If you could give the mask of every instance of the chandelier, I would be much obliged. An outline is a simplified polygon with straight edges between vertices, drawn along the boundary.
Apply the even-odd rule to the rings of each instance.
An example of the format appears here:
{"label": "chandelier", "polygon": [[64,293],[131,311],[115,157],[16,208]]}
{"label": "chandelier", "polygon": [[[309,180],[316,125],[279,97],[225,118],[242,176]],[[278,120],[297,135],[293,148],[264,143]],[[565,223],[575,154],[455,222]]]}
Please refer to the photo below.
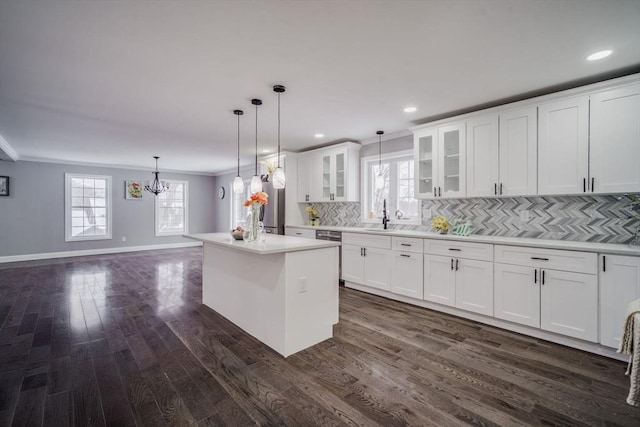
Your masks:
{"label": "chandelier", "polygon": [[144,190],[148,191],[152,193],[157,196],[157,195],[165,192],[169,190],[169,183],[166,181],[160,181],[159,179],[158,162],[159,156],[153,156],[156,162],[156,169],[153,173],[154,175],[154,179],[152,183],[149,180],[145,181],[145,185]]}

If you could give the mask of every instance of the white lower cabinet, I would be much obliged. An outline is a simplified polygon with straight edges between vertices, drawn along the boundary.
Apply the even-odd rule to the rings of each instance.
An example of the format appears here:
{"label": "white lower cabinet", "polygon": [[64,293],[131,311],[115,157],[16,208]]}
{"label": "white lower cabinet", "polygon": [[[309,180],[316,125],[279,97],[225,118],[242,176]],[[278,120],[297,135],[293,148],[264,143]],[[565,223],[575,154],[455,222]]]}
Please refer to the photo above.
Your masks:
{"label": "white lower cabinet", "polygon": [[[588,341],[598,342],[598,283],[596,274],[582,274],[577,266],[567,265],[566,269],[575,271],[563,271],[545,267],[559,265],[559,260],[568,258],[567,251],[530,249],[525,247],[514,247],[496,246],[495,283],[495,317]],[[575,259],[580,259],[589,265],[597,265],[596,254],[575,252]],[[526,265],[508,264],[500,262],[520,258]]]}
{"label": "white lower cabinet", "polygon": [[455,306],[455,277],[453,269],[454,258],[435,255],[424,255],[424,299],[430,301],[449,306]]}
{"label": "white lower cabinet", "polygon": [[407,252],[393,251],[391,274],[391,292],[419,299],[423,299],[423,263],[422,254],[413,253]]}
{"label": "white lower cabinet", "polygon": [[391,288],[391,269],[392,265],[391,236],[382,236],[353,233],[342,233],[342,279],[346,282],[350,282],[389,291]]}
{"label": "white lower cabinet", "polygon": [[534,274],[537,270],[533,268],[524,266],[496,263],[494,266],[495,272],[494,295],[494,316],[497,318],[533,327],[540,327],[540,291],[536,282],[534,282]]}
{"label": "white lower cabinet", "polygon": [[[430,252],[424,255],[424,299],[430,301],[490,316],[493,316],[493,264],[491,260],[491,245],[484,244],[440,241],[425,241],[425,251]],[[464,256],[478,257],[482,259],[468,259]]]}
{"label": "white lower cabinet", "polygon": [[640,257],[613,255],[602,254],[600,258],[599,280],[600,288],[600,344],[615,348],[619,347],[624,325],[627,315],[627,307],[630,302],[640,298]]}

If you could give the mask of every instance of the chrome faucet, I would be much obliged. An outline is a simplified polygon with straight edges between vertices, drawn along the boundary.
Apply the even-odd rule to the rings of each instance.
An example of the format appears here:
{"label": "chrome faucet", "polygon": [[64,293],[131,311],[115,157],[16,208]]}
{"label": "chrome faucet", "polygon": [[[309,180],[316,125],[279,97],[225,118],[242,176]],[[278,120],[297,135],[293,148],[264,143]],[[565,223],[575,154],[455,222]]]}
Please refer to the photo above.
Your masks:
{"label": "chrome faucet", "polygon": [[387,230],[387,225],[389,221],[389,219],[387,215],[386,200],[387,199],[383,199],[383,213],[382,222],[385,230],[386,228]]}

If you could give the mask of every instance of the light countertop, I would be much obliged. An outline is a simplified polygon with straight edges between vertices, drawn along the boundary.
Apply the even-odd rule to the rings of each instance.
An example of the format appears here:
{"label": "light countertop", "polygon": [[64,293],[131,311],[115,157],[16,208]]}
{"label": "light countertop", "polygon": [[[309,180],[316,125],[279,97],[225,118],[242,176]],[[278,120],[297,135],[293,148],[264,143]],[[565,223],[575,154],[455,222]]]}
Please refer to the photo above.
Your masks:
{"label": "light countertop", "polygon": [[184,237],[200,241],[204,243],[227,247],[230,249],[258,254],[274,254],[325,248],[340,246],[339,242],[326,241],[301,238],[297,237],[267,234],[264,241],[258,240],[251,242],[246,242],[242,240],[234,240],[229,233],[201,233],[184,235]]}
{"label": "light countertop", "polygon": [[409,230],[383,229],[351,227],[315,226],[297,225],[291,226],[287,225],[288,228],[294,228],[324,230],[328,230],[355,233],[360,233],[391,236],[423,238],[456,241],[463,241],[504,245],[533,247],[564,250],[574,250],[588,252],[592,252],[615,255],[625,255],[640,256],[640,246],[633,246],[618,244],[583,242],[560,240],[494,236],[475,235],[465,236],[443,235],[433,232],[429,232]]}

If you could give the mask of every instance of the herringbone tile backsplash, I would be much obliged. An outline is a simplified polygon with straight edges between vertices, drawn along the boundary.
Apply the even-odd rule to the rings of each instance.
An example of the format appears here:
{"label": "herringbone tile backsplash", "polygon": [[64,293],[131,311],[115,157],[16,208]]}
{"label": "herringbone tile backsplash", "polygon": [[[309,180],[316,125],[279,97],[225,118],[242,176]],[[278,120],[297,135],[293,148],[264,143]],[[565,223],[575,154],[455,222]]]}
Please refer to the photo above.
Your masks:
{"label": "herringbone tile backsplash", "polygon": [[[563,240],[624,244],[631,241],[639,221],[631,217],[628,200],[611,195],[597,196],[588,196],[549,196],[506,198],[487,198],[427,200],[422,201],[423,215],[423,222],[421,226],[402,226],[394,225],[392,220],[390,227],[397,228],[431,231],[430,218],[425,217],[424,212],[430,208],[432,215],[446,215],[450,220],[458,218],[471,220],[473,227],[472,234]],[[319,211],[321,224],[337,226],[366,226],[360,222],[360,203],[317,203],[312,205]],[[522,221],[519,213],[524,210],[529,210],[530,221]]]}

